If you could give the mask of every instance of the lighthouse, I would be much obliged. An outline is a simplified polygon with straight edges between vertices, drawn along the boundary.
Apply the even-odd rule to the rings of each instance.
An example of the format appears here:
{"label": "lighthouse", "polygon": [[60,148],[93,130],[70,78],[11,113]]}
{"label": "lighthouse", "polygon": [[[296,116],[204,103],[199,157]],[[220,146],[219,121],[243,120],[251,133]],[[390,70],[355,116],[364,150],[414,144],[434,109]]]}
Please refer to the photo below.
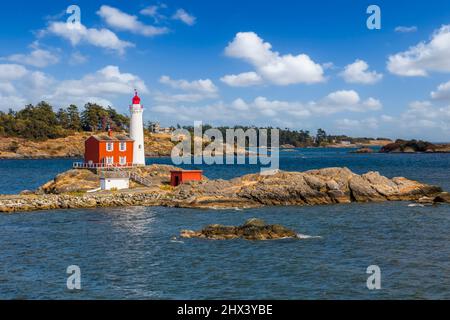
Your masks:
{"label": "lighthouse", "polygon": [[144,135],[143,124],[143,108],[140,103],[140,97],[135,89],[135,95],[132,100],[132,104],[130,107],[130,112],[131,116],[130,123],[130,138],[134,140],[133,153],[133,165],[145,165]]}

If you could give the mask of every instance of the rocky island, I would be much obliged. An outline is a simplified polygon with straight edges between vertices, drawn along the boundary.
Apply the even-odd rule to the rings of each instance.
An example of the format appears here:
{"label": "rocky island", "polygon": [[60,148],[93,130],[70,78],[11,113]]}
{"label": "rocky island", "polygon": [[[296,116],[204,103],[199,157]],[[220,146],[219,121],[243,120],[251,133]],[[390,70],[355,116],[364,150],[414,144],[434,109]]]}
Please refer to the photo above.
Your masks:
{"label": "rocky island", "polygon": [[386,145],[381,148],[380,152],[383,153],[450,153],[450,144],[434,144],[426,141],[416,140],[403,140],[399,139],[392,143]]}
{"label": "rocky island", "polygon": [[262,220],[254,218],[247,220],[242,226],[225,226],[217,224],[213,225],[209,225],[198,231],[186,230],[182,230],[180,234],[180,238],[195,238],[215,240],[246,239],[244,240],[271,240],[291,238],[298,238],[297,233],[281,225],[268,225]]}
{"label": "rocky island", "polygon": [[359,175],[346,168],[327,168],[302,172],[289,172],[279,171],[272,175],[251,174],[229,180],[211,180],[193,181],[174,187],[169,185],[170,171],[178,168],[166,165],[154,165],[130,170],[139,170],[139,174],[151,181],[151,186],[143,186],[136,183],[131,184],[130,189],[115,191],[102,191],[90,192],[99,185],[99,175],[88,170],[68,170],[34,191],[28,191],[20,195],[0,195],[0,211],[5,213],[40,210],[124,206],[165,206],[191,208],[215,208],[219,209],[236,208],[248,208],[265,206],[312,205],[325,205],[357,202],[416,201],[422,197],[435,198],[442,193],[441,188],[400,177],[390,179],[381,175],[377,171]]}

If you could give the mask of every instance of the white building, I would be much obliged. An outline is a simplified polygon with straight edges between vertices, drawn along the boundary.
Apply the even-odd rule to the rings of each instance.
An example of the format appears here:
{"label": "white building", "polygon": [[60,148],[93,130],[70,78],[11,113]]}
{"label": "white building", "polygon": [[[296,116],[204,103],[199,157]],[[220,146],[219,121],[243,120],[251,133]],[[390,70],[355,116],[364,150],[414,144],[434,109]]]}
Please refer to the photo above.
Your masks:
{"label": "white building", "polygon": [[127,172],[113,172],[105,171],[107,172],[102,172],[100,175],[100,186],[101,190],[114,190],[129,189],[130,186],[129,181],[130,180],[129,175]]}
{"label": "white building", "polygon": [[133,155],[133,164],[138,165],[145,165],[145,158],[144,139],[143,116],[143,108],[140,103],[140,99],[136,91],[135,95],[132,101],[132,105],[130,107],[131,118],[130,121],[130,138],[134,140]]}

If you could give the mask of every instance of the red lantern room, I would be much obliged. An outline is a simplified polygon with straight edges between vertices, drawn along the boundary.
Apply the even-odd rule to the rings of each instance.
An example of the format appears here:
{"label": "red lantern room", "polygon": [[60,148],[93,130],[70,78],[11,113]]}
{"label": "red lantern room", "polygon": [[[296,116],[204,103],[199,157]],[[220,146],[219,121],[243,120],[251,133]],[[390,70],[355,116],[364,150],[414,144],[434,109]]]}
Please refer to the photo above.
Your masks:
{"label": "red lantern room", "polygon": [[138,95],[137,91],[135,89],[135,95],[132,100],[132,104],[135,105],[141,104],[140,103],[141,99],[140,98]]}

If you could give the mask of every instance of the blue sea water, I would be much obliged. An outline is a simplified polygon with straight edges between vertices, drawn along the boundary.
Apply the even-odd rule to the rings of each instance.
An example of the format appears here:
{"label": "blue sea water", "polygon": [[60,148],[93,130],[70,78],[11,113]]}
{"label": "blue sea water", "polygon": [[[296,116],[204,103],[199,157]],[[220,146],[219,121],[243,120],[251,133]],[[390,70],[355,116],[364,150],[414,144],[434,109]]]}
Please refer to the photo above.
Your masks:
{"label": "blue sea water", "polygon": [[[0,298],[55,299],[346,299],[450,299],[450,206],[410,207],[406,202],[303,207],[279,207],[242,210],[205,210],[151,207],[142,207],[48,211],[0,215]],[[296,149],[281,153],[280,165],[282,170],[306,170],[325,167],[345,166],[358,173],[374,170],[389,177],[402,176],[441,186],[450,191],[450,154],[350,154],[347,149]],[[300,240],[283,240],[258,242],[238,241],[170,240],[183,229],[198,229],[207,224],[216,223],[237,225],[252,217],[258,217],[270,223],[280,223],[310,237]],[[25,189],[34,189],[70,167],[73,159],[49,160],[0,160],[0,193],[15,193]],[[209,178],[228,178],[259,171],[257,166],[217,166],[186,166],[186,168],[201,168]],[[81,269],[81,290],[69,291],[66,286],[66,267],[77,264]],[[378,265],[381,270],[381,290],[368,291],[366,268],[370,265]],[[170,158],[147,159],[147,163],[170,163]]]}

